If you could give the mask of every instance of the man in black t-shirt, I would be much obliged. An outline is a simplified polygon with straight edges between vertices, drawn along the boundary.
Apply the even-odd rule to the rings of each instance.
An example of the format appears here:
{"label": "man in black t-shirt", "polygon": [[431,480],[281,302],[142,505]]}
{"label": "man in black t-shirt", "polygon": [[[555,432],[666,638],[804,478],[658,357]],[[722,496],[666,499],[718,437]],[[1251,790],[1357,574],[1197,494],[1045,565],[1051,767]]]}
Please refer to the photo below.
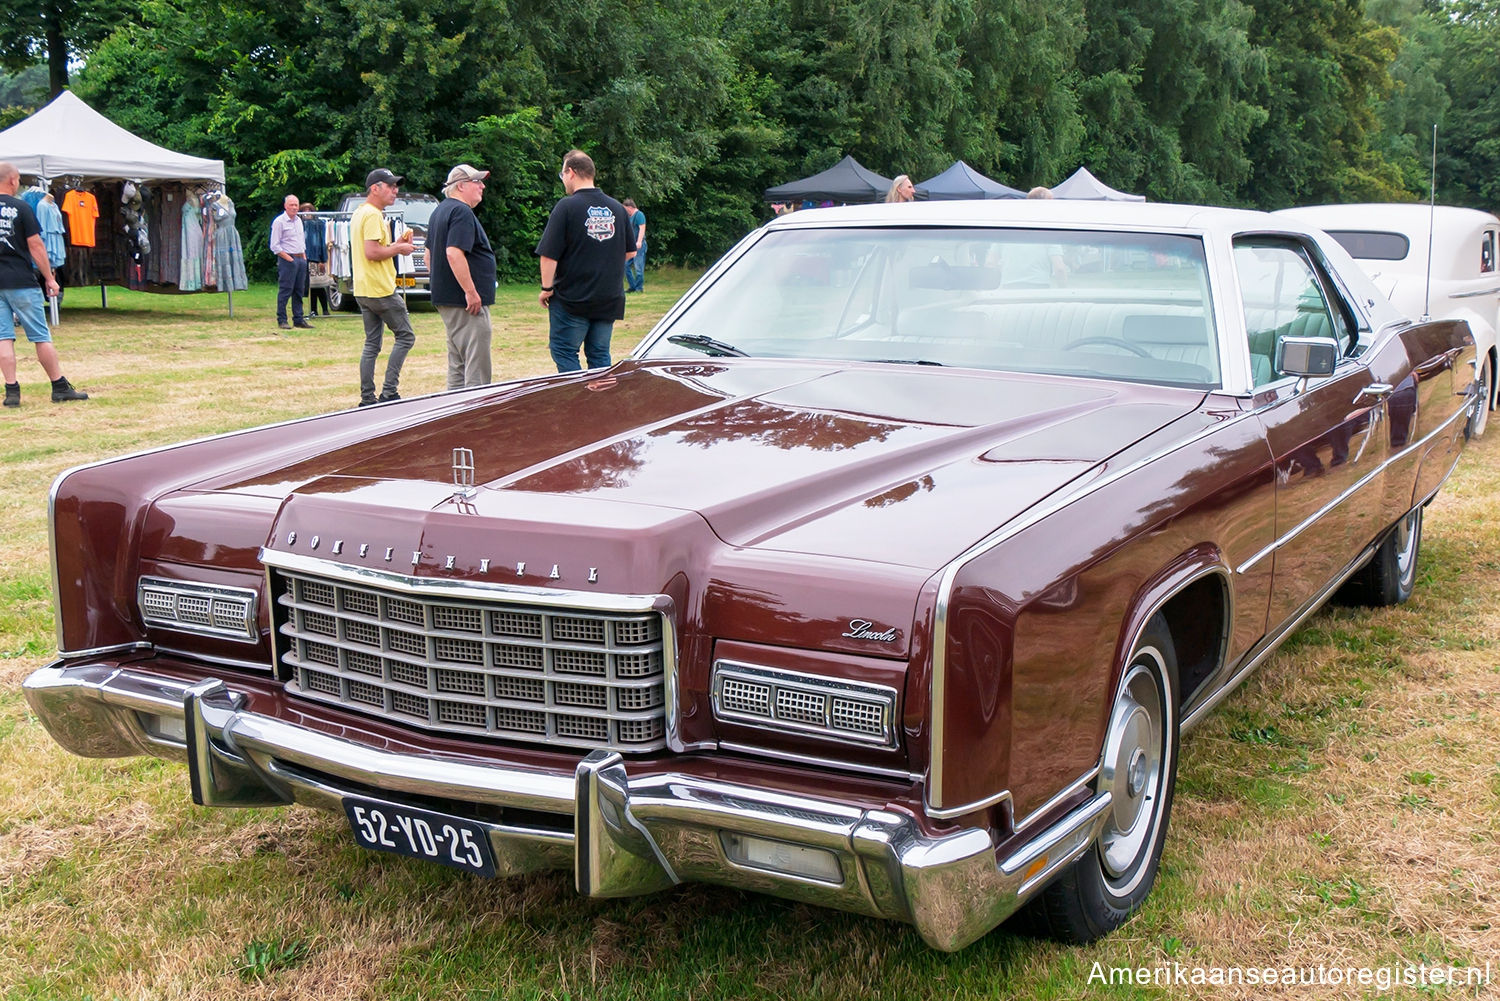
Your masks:
{"label": "man in black t-shirt", "polygon": [[496,283],[496,259],[489,240],[473,210],[482,198],[488,171],[481,171],[465,163],[451,169],[444,187],[446,198],[429,218],[427,243],[431,300],[444,322],[448,346],[448,390],[491,383],[491,348],[492,330],[489,308],[494,302]]}
{"label": "man in black t-shirt", "polygon": [[540,259],[541,291],[538,302],[549,310],[549,349],[559,372],[580,370],[578,348],[583,347],[589,369],[611,365],[609,346],[614,321],[624,317],[625,300],[620,278],[624,264],[636,253],[627,211],[620,203],[595,188],[595,166],[589,155],[574,149],[566,155],[560,177],[568,194],[554,206],[535,252]]}
{"label": "man in black t-shirt", "polygon": [[59,288],[47,256],[39,224],[32,208],[16,195],[19,185],[19,170],[10,162],[0,162],[0,370],[5,382],[4,407],[20,407],[20,392],[15,347],[17,318],[34,347],[39,361],[51,382],[51,396],[53,403],[87,399],[87,394],[75,389],[63,374],[46,319],[43,299],[34,268],[40,271],[48,296],[57,296]]}

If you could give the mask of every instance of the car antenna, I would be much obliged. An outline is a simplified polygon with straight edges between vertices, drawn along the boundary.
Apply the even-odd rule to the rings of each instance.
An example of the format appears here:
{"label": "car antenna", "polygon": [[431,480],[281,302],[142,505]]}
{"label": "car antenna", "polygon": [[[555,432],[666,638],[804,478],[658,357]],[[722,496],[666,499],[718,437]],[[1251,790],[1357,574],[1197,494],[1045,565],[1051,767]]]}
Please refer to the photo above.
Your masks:
{"label": "car antenna", "polygon": [[1430,312],[1430,293],[1432,269],[1432,253],[1435,222],[1436,153],[1437,149],[1438,124],[1433,124],[1432,165],[1430,180],[1430,202],[1429,235],[1427,253],[1426,277],[1424,291],[1424,312],[1420,322],[1426,323],[1431,319]]}

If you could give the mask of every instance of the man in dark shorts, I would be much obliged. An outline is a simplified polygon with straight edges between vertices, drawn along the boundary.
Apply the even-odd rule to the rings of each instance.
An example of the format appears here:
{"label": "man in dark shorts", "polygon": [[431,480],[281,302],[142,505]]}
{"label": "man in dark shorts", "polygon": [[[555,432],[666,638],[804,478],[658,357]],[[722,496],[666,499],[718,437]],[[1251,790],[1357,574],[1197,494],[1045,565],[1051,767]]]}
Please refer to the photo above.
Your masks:
{"label": "man in dark shorts", "polygon": [[568,194],[554,206],[535,252],[540,259],[540,304],[549,310],[549,350],[559,372],[580,370],[578,348],[583,347],[589,369],[611,365],[609,346],[614,321],[624,317],[625,299],[620,279],[625,262],[634,256],[635,250],[627,209],[595,187],[595,166],[589,155],[574,149],[566,155],[560,177]]}
{"label": "man in dark shorts", "polygon": [[51,398],[54,403],[88,399],[87,394],[76,389],[63,374],[46,319],[43,296],[33,266],[40,271],[47,296],[57,296],[59,288],[47,257],[39,223],[31,207],[16,196],[19,186],[19,170],[10,162],[0,162],[0,370],[5,382],[4,407],[20,407],[20,392],[15,347],[17,318],[36,351],[37,357],[51,383]]}

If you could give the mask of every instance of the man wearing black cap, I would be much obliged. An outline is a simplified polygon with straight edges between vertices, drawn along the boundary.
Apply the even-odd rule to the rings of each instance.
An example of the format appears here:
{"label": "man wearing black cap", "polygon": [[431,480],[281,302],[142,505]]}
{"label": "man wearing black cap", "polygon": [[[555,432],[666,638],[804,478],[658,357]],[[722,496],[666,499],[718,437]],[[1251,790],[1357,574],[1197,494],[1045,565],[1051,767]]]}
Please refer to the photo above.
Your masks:
{"label": "man wearing black cap", "polygon": [[[396,294],[394,256],[413,253],[412,232],[408,229],[393,243],[383,211],[395,202],[402,177],[380,167],[366,177],[367,199],[355,211],[350,221],[351,263],[353,290],[363,316],[365,340],[360,362],[361,406],[399,400],[398,385],[402,364],[415,339],[404,300]],[[393,335],[394,345],[388,359],[383,385],[377,397],[375,385],[375,367],[383,342],[383,326],[389,327]]]}
{"label": "man wearing black cap", "polygon": [[445,199],[434,211],[428,222],[427,254],[430,265],[430,298],[444,322],[448,347],[448,390],[491,383],[491,350],[492,330],[489,308],[494,302],[496,283],[496,258],[489,240],[474,211],[483,196],[488,171],[480,171],[467,163],[453,167],[444,186]]}

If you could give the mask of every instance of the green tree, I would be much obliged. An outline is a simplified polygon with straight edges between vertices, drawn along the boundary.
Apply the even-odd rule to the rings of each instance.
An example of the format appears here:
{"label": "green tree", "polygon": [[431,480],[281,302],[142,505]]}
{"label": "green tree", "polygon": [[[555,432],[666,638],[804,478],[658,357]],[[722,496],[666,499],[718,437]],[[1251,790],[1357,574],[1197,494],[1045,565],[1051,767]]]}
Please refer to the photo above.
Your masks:
{"label": "green tree", "polygon": [[83,58],[131,17],[135,6],[122,0],[0,0],[0,15],[8,29],[0,38],[0,66],[12,73],[19,73],[35,62],[44,61],[48,68],[50,95],[54,97],[69,85],[69,63]]}
{"label": "green tree", "polygon": [[1268,112],[1264,122],[1251,131],[1251,145],[1257,152],[1247,190],[1250,202],[1265,209],[1319,201],[1386,201],[1404,197],[1401,172],[1370,145],[1377,130],[1376,102],[1390,91],[1390,68],[1400,44],[1395,30],[1376,24],[1365,15],[1363,0],[1250,0],[1255,12],[1249,39],[1264,52],[1268,70],[1256,102]]}
{"label": "green tree", "polygon": [[1078,87],[1087,123],[1084,161],[1108,182],[1168,201],[1236,203],[1252,171],[1250,131],[1265,122],[1267,113],[1252,101],[1256,91],[1265,84],[1265,58],[1250,46],[1247,30],[1252,11],[1237,0],[1088,0],[1088,38],[1079,61],[1089,71]]}

